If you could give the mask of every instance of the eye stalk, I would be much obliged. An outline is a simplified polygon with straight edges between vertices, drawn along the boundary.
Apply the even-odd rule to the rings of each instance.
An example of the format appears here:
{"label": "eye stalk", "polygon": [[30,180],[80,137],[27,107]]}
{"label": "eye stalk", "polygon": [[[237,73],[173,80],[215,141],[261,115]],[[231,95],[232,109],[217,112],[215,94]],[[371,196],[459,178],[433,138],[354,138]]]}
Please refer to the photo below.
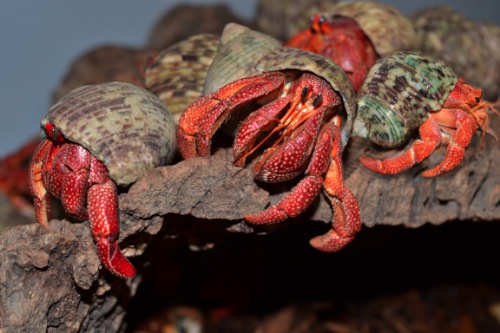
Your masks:
{"label": "eye stalk", "polygon": [[52,141],[56,143],[63,143],[65,140],[63,135],[62,134],[52,123],[48,122],[42,126],[48,138]]}

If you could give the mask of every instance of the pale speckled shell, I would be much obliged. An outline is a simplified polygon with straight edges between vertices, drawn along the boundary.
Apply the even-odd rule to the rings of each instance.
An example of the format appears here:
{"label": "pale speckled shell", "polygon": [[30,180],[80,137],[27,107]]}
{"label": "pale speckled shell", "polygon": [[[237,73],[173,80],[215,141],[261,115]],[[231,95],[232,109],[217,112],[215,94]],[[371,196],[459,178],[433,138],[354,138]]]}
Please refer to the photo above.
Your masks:
{"label": "pale speckled shell", "polygon": [[379,56],[383,57],[391,54],[397,51],[416,51],[421,49],[421,40],[413,24],[408,18],[395,8],[387,4],[371,1],[347,1],[345,2],[340,2],[330,7],[327,12],[319,13],[330,19],[336,16],[348,17],[354,19],[368,37],[374,46]]}
{"label": "pale speckled shell", "polygon": [[121,82],[112,82],[103,84],[83,86],[74,90],[64,97],[52,107],[42,121],[42,126],[48,122],[54,124],[68,140],[79,144],[86,148],[107,167],[110,176],[118,185],[123,186],[131,184],[141,177],[144,173],[158,166],[170,163],[173,158],[176,147],[175,124],[172,117],[166,108],[156,96],[148,91],[132,84]]}
{"label": "pale speckled shell", "polygon": [[188,105],[201,96],[204,82],[206,74],[211,63],[216,54],[219,41],[219,36],[212,34],[198,34],[175,44],[167,48],[158,54],[150,65],[146,68],[145,75],[145,84],[146,88],[158,96],[174,116],[177,123],[180,115]]}
{"label": "pale speckled shell", "polygon": [[348,78],[339,66],[329,59],[317,54],[293,48],[283,47],[281,43],[272,37],[237,24],[231,23],[226,26],[221,37],[219,50],[210,67],[205,81],[204,94],[212,93],[227,84],[242,78],[268,72],[279,71],[293,69],[310,72],[326,80],[338,94],[342,97],[347,118],[342,130],[343,145],[346,144],[351,131],[356,112],[355,103],[355,93]]}
{"label": "pale speckled shell", "polygon": [[451,68],[439,59],[417,53],[405,52],[398,52],[390,56],[380,59],[369,71],[367,78],[358,94],[358,113],[355,121],[353,135],[366,138],[375,143],[388,147],[393,147],[399,145],[407,140],[410,133],[417,128],[427,119],[430,112],[439,110],[442,106],[455,86],[458,78]]}

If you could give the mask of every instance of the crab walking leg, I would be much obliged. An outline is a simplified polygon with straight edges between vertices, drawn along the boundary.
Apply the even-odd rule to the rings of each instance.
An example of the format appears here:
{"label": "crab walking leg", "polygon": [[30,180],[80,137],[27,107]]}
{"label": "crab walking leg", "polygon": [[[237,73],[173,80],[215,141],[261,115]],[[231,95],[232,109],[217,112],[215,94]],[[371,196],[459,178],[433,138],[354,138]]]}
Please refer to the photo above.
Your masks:
{"label": "crab walking leg", "polygon": [[242,104],[261,97],[276,91],[283,86],[285,79],[285,75],[281,73],[277,72],[275,73],[267,73],[235,81],[223,87],[216,92],[201,98],[192,103],[183,113],[179,120],[179,125],[177,133],[177,140],[180,151],[184,159],[199,156],[206,156],[210,154],[211,138],[223,122],[236,107]]}
{"label": "crab walking leg", "polygon": [[52,143],[45,138],[37,147],[33,155],[29,168],[29,181],[30,191],[34,197],[35,218],[38,222],[45,227],[48,227],[47,194],[47,190],[43,182],[43,175],[44,171],[43,167],[45,158],[51,151]]}
{"label": "crab walking leg", "polygon": [[[321,130],[315,147],[305,173],[305,177],[293,188],[291,192],[282,199],[276,204],[259,213],[246,215],[243,219],[252,224],[265,224],[276,223],[284,220],[289,217],[294,217],[298,215],[311,205],[313,201],[321,189],[323,182],[323,177],[328,167],[329,159],[329,155],[332,148],[332,141],[331,125],[325,125]],[[275,166],[275,163],[270,164]],[[305,140],[298,140],[303,142]]]}
{"label": "crab walking leg", "polygon": [[[430,177],[437,176],[452,170],[464,160],[465,156],[465,149],[469,146],[473,136],[478,127],[478,126],[473,116],[461,110],[443,109],[433,115],[444,131],[449,133],[449,140],[445,156],[439,164],[432,168],[423,172],[421,176]],[[455,129],[457,130],[450,130],[450,128]]]}
{"label": "crab walking leg", "polygon": [[410,147],[400,154],[383,160],[372,159],[367,157],[360,157],[360,161],[362,165],[371,170],[383,174],[396,174],[408,169],[421,162],[431,154],[441,142],[442,137],[440,127],[432,115],[420,126],[419,131],[421,140],[415,140]]}
{"label": "crab walking leg", "polygon": [[331,202],[334,210],[332,225],[332,229],[325,234],[314,238],[309,241],[312,247],[324,252],[334,252],[341,249],[354,239],[354,235],[360,231],[362,225],[361,223],[359,207],[357,200],[351,191],[344,186],[342,155],[341,131],[337,125],[330,123],[328,132],[332,136],[333,142],[331,148],[330,161],[323,185],[324,191]]}
{"label": "crab walking leg", "polygon": [[87,193],[87,208],[93,236],[97,246],[100,259],[103,265],[114,274],[121,277],[133,277],[136,272],[134,267],[121,252],[118,246],[119,224],[118,199],[117,189],[115,183],[108,177],[106,167],[99,161],[91,156],[91,176],[89,180],[90,186]]}

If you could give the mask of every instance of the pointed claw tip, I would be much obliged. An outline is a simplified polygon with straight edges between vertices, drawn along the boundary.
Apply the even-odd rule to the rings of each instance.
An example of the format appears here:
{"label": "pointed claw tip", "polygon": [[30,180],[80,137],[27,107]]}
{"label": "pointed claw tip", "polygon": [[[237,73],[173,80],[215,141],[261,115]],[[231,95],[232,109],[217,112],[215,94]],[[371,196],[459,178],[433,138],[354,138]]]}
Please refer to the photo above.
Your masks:
{"label": "pointed claw tip", "polygon": [[336,252],[342,249],[349,243],[354,239],[354,236],[346,237],[340,237],[334,230],[330,230],[330,231],[323,235],[317,236],[313,238],[309,241],[310,245],[321,252],[330,253]]}
{"label": "pointed claw tip", "polygon": [[98,252],[100,260],[104,267],[112,273],[120,277],[125,278],[130,278],[136,275],[136,271],[134,267],[130,262],[121,252],[117,244],[111,244],[106,240],[103,239],[99,242],[98,247]]}

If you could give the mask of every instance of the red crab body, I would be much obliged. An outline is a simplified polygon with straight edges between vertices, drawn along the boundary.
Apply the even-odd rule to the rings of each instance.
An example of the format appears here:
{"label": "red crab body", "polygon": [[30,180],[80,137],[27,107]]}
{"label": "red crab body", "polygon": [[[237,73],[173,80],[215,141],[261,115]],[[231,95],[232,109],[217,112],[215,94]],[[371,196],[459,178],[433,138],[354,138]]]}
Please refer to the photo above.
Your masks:
{"label": "red crab body", "polygon": [[131,277],[135,275],[135,270],[131,263],[123,256],[118,246],[119,221],[118,210],[118,200],[116,184],[109,178],[107,169],[102,162],[98,160],[86,149],[80,145],[66,141],[62,135],[51,123],[46,123],[45,129],[50,139],[43,139],[34,153],[30,168],[30,188],[35,197],[34,202],[37,221],[47,228],[48,224],[48,193],[61,200],[64,210],[78,220],[90,220],[92,234],[97,246],[100,259],[104,266],[113,273],[122,277]]}
{"label": "red crab body", "polygon": [[286,197],[274,205],[261,212],[244,216],[246,221],[253,224],[266,224],[279,222],[289,217],[296,216],[308,208],[323,186],[335,209],[333,229],[325,235],[312,239],[310,244],[323,251],[330,252],[339,250],[352,240],[361,227],[358,204],[354,196],[343,184],[341,121],[338,112],[342,106],[342,100],[326,81],[313,74],[296,71],[266,73],[238,80],[224,86],[215,92],[198,99],[185,110],[179,121],[177,140],[181,154],[185,158],[209,155],[212,137],[224,120],[240,109],[257,103],[263,106],[252,112],[242,123],[236,135],[233,146],[234,164],[243,167],[246,158],[264,143],[269,146],[255,166],[254,175],[257,180],[270,183],[287,181],[300,175],[304,176]]}
{"label": "red crab body", "polygon": [[347,17],[335,17],[331,20],[328,20],[323,17],[318,15],[314,15],[312,21],[311,27],[307,30],[297,34],[284,44],[287,46],[293,47],[320,54],[330,58],[336,63],[345,71],[352,83],[355,91],[359,91],[364,81],[369,70],[379,57],[372,43],[355,20]]}

